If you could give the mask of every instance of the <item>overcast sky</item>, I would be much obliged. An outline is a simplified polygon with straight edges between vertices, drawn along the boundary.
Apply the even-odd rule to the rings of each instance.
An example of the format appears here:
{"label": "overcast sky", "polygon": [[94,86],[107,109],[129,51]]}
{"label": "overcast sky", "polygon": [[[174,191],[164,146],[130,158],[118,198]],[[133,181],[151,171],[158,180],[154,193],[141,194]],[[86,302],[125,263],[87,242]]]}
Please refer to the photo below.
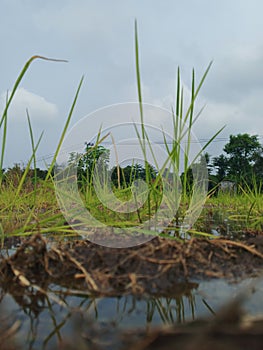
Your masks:
{"label": "overcast sky", "polygon": [[[230,134],[247,133],[260,135],[259,141],[263,143],[263,27],[262,22],[263,4],[261,0],[187,0],[183,1],[171,0],[65,0],[61,1],[47,0],[0,0],[0,36],[1,42],[0,107],[2,111],[7,91],[12,89],[13,84],[24,64],[34,54],[50,57],[66,59],[69,63],[58,63],[43,61],[35,61],[20,85],[8,116],[8,136],[5,162],[5,166],[11,166],[15,163],[27,162],[30,156],[31,150],[26,114],[28,108],[36,141],[43,129],[44,135],[37,154],[39,161],[44,157],[48,163],[52,160],[48,157],[54,152],[81,76],[85,77],[72,120],[71,127],[84,116],[100,108],[113,104],[137,101],[134,44],[134,19],[138,20],[141,71],[144,102],[170,109],[174,99],[177,66],[180,66],[186,92],[190,89],[191,73],[193,67],[199,80],[211,60],[213,64],[198,98],[196,113],[205,103],[206,107],[195,126],[194,131],[200,140],[209,139],[222,125],[226,127],[209,149],[209,153],[216,155],[220,153]],[[100,128],[93,120],[91,127]]]}

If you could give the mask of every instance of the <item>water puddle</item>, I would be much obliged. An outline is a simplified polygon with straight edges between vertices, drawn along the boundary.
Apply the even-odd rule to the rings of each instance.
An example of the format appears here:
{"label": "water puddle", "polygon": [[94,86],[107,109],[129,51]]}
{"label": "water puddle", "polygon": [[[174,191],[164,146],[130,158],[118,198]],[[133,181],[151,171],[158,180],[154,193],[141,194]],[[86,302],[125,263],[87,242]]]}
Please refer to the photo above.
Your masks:
{"label": "water puddle", "polygon": [[221,307],[238,296],[242,290],[248,290],[248,296],[243,304],[245,313],[251,316],[263,316],[263,281],[250,278],[239,283],[231,284],[223,280],[215,280],[178,286],[178,293],[170,297],[137,297],[130,295],[116,297],[96,298],[80,293],[63,289],[55,285],[51,285],[46,295],[33,290],[31,295],[27,296],[3,294],[0,306],[2,315],[10,324],[15,321],[19,322],[20,326],[15,338],[23,349],[55,349],[62,339],[72,341],[72,337],[76,337],[76,334],[85,332],[85,339],[94,344],[99,344],[102,349],[120,349],[122,345],[120,338],[121,331],[130,330],[150,330],[158,326],[176,324],[176,325],[202,318],[213,317]]}

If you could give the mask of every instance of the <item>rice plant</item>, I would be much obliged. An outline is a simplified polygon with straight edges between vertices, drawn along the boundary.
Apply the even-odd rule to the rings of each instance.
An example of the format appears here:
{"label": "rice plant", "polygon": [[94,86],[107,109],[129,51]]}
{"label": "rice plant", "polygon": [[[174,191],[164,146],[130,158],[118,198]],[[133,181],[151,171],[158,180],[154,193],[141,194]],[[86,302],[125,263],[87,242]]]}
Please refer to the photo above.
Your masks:
{"label": "rice plant", "polygon": [[[148,197],[148,213],[149,217],[152,215],[150,201],[151,194],[155,198],[160,198],[160,193],[156,190],[159,186],[160,182],[164,182],[169,189],[165,193],[164,202],[172,214],[173,220],[169,223],[169,227],[175,226],[175,229],[182,224],[188,229],[192,228],[193,224],[200,214],[204,203],[206,199],[207,187],[207,171],[206,164],[200,159],[204,151],[223,129],[223,127],[210,138],[209,141],[192,156],[191,153],[191,147],[194,124],[200,115],[202,110],[194,117],[194,106],[199,92],[211,67],[212,62],[210,62],[201,79],[196,88],[195,84],[195,71],[192,72],[191,97],[189,105],[184,115],[184,90],[181,81],[180,68],[178,68],[177,75],[177,84],[175,109],[172,109],[173,136],[172,147],[170,147],[165,133],[163,131],[163,142],[165,146],[167,157],[164,161],[162,167],[155,160],[155,166],[158,171],[158,180],[153,183],[149,171],[147,156],[147,149],[149,149],[154,160],[155,158],[154,154],[144,121],[144,114],[142,97],[141,78],[139,62],[139,48],[137,23],[135,20],[135,54],[138,98],[140,110],[141,128],[139,131],[135,124],[136,132],[145,160],[146,178],[146,182],[150,188],[150,194]],[[195,180],[189,187],[189,176],[190,171],[194,174]],[[179,174],[181,161],[183,164],[183,170],[182,175]],[[173,186],[169,186],[169,182],[168,176],[172,177],[172,182]],[[181,191],[181,196],[177,196],[180,189]],[[187,143],[184,148],[183,143]],[[179,205],[180,200],[183,203]],[[184,208],[182,213],[181,208]]]}

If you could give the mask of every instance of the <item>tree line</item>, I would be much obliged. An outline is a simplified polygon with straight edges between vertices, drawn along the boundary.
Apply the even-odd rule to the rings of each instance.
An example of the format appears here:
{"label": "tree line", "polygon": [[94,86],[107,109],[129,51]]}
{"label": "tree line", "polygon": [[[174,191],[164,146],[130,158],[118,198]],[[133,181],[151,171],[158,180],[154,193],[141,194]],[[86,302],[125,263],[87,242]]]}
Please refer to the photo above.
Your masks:
{"label": "tree line", "polygon": [[[229,141],[223,147],[223,153],[215,157],[211,157],[207,152],[202,156],[206,161],[209,178],[209,189],[213,188],[223,181],[231,181],[238,187],[242,187],[259,185],[263,183],[263,148],[259,141],[259,137],[255,135],[246,134],[230,135]],[[96,145],[86,142],[84,152],[79,154],[74,152],[69,155],[68,166],[77,163],[77,179],[80,184],[91,182],[95,166],[99,169],[100,167],[109,168],[110,151],[102,145]],[[147,167],[137,163],[136,164],[128,165],[124,167],[114,167],[110,170],[112,185],[116,187],[124,187],[128,184],[137,179],[146,179],[147,175],[154,180],[158,173],[154,167],[147,163]],[[14,167],[4,170],[3,183],[7,183],[12,179],[17,182],[23,174],[24,169],[19,164],[15,164]],[[28,178],[39,180],[44,179],[48,171],[37,168],[28,173]],[[191,174],[191,168],[187,176],[190,189],[193,178]]]}
{"label": "tree line", "polygon": [[224,180],[229,180],[236,184],[237,187],[242,187],[260,185],[263,181],[263,148],[258,139],[258,135],[250,135],[246,133],[245,134],[231,135],[228,143],[223,147],[223,153],[218,156],[211,159],[207,156],[208,169],[210,180],[219,183]]}

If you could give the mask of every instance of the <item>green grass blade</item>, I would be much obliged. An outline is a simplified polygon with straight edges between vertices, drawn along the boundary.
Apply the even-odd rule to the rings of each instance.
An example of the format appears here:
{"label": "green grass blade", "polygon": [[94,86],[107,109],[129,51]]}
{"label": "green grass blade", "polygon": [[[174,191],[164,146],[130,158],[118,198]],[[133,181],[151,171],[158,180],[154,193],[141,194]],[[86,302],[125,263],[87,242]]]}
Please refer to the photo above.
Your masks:
{"label": "green grass blade", "polygon": [[61,147],[66,133],[72,116],[74,110],[78,97],[80,90],[84,79],[84,75],[81,79],[76,92],[71,108],[68,116],[63,130],[57,147],[53,158],[50,166],[49,167],[45,180],[46,181],[51,177],[52,171],[55,165],[57,156],[59,152]]}
{"label": "green grass blade", "polygon": [[177,83],[176,100],[176,117],[179,117],[180,109],[180,99],[181,101],[180,94],[181,89],[180,84],[181,86],[180,81],[180,69],[178,66],[177,73]]}
{"label": "green grass blade", "polygon": [[42,132],[38,141],[34,149],[33,148],[33,152],[21,178],[18,185],[14,199],[14,204],[21,191],[23,185],[26,179],[26,177],[30,169],[33,158],[34,160],[35,154],[38,148],[43,135],[43,132]]}
{"label": "green grass blade", "polygon": [[223,127],[218,130],[206,143],[201,149],[195,157],[192,162],[193,164],[197,159],[202,153],[211,143],[222,131],[225,127],[224,125]]}
{"label": "green grass blade", "polygon": [[191,102],[185,115],[183,124],[183,128],[184,128],[187,120],[188,119],[193,107],[193,103],[194,104],[200,90],[212,65],[213,61],[212,60],[209,64],[202,77],[199,84],[192,97]]}
{"label": "green grass blade", "polygon": [[15,82],[10,95],[7,99],[5,107],[0,120],[0,130],[4,122],[3,138],[1,151],[0,166],[0,183],[2,182],[3,172],[3,165],[5,149],[6,141],[7,119],[7,113],[11,103],[18,88],[24,76],[29,68],[31,64],[35,59],[39,59],[56,62],[68,62],[65,60],[59,59],[49,58],[42,56],[36,55],[34,56],[33,56],[28,60],[24,66]]}
{"label": "green grass blade", "polygon": [[19,75],[14,85],[9,98],[6,105],[1,118],[0,123],[0,129],[6,116],[7,112],[15,94],[16,90],[17,90],[19,85],[30,66],[33,61],[37,59],[39,59],[56,62],[68,62],[65,60],[59,59],[49,58],[42,56],[37,55],[33,56],[27,61]]}
{"label": "green grass blade", "polygon": [[35,148],[34,139],[32,127],[29,115],[28,110],[26,110],[28,122],[29,128],[30,136],[32,151],[33,158],[34,170],[34,202],[36,199],[36,194],[37,176],[37,172],[36,159],[36,155],[34,151]]}
{"label": "green grass blade", "polygon": [[[2,146],[1,150],[0,167],[0,185],[1,185],[3,177],[3,167],[5,151],[6,142],[7,134],[7,112],[4,116],[3,123],[4,121],[3,133]],[[8,101],[8,94],[7,92],[6,99],[6,105]]]}
{"label": "green grass blade", "polygon": [[143,111],[142,100],[141,83],[140,74],[139,55],[139,50],[138,35],[137,20],[135,20],[135,53],[136,69],[137,87],[138,95],[138,99],[139,103],[140,113],[142,128],[142,137],[144,140],[144,124]]}

